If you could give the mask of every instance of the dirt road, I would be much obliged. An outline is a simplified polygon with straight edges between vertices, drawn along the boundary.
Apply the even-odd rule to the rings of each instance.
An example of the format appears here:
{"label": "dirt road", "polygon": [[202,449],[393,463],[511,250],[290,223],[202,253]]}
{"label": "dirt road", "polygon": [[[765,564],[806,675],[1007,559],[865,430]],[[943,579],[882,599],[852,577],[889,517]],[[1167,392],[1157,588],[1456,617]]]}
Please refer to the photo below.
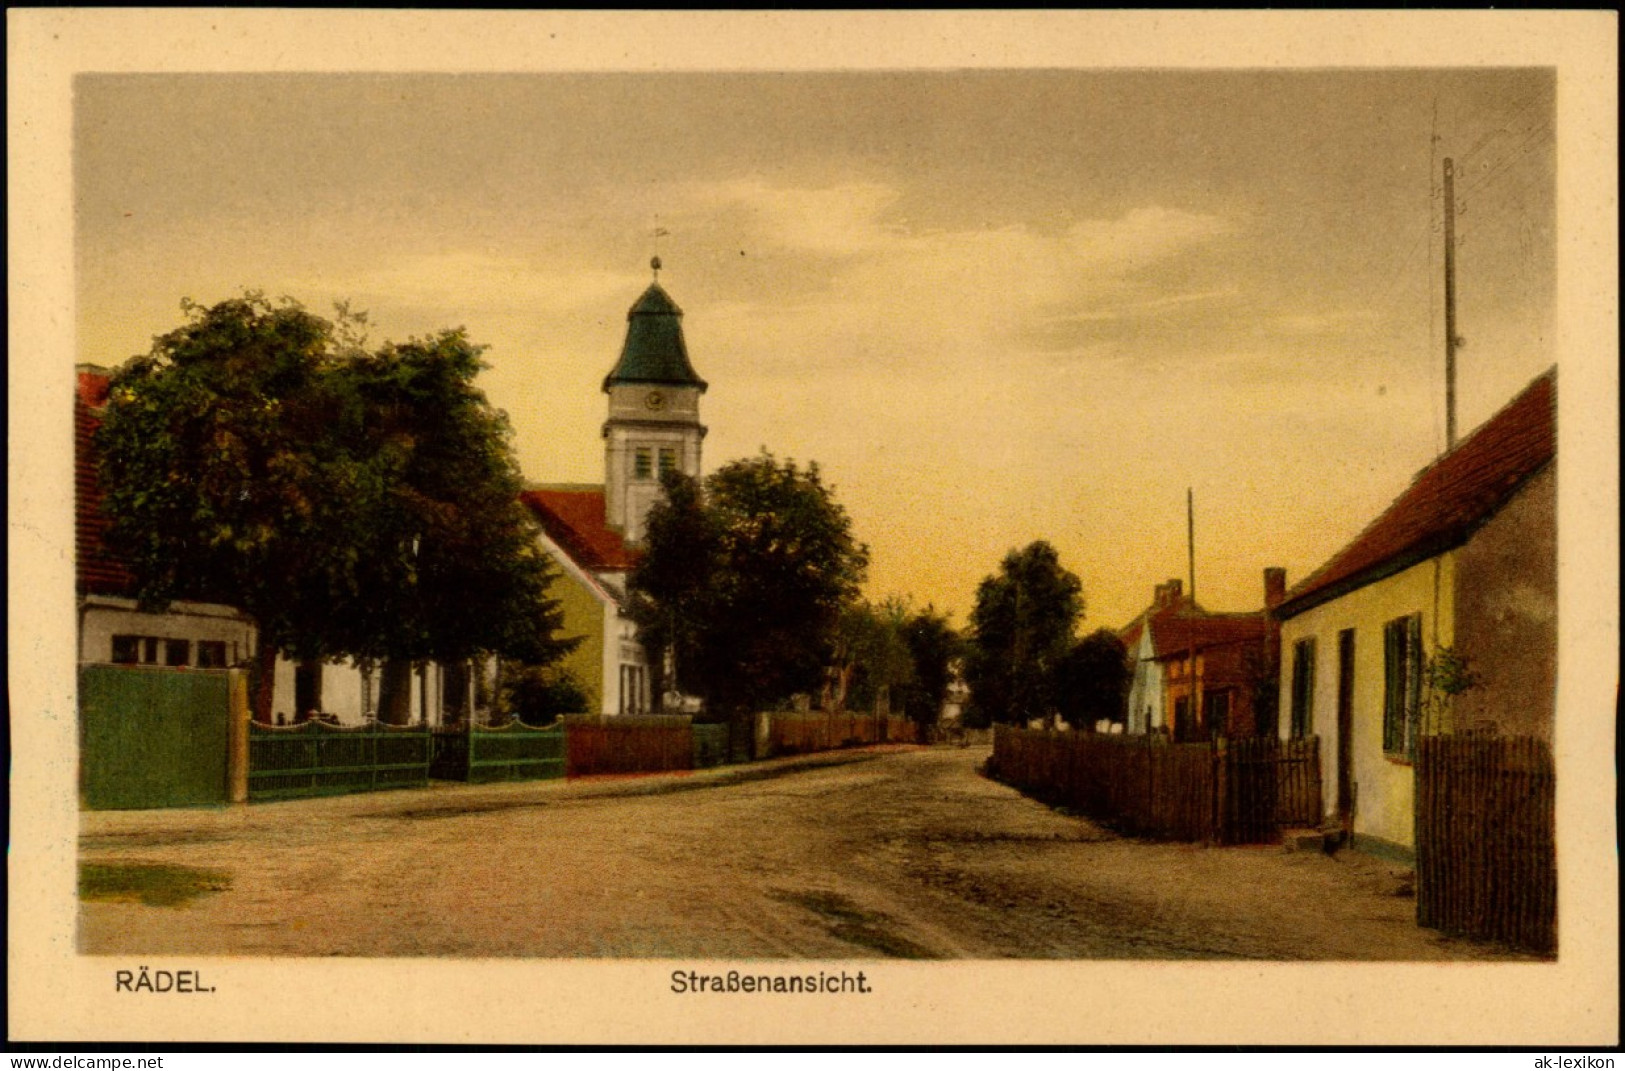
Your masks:
{"label": "dirt road", "polygon": [[[966,749],[874,749],[674,776],[435,789],[213,810],[87,813],[82,818],[81,863],[99,876],[99,898],[82,903],[80,943],[84,952],[276,955],[801,958],[905,957],[1385,959],[1494,958],[1505,954],[1416,928],[1413,899],[1395,894],[1394,866],[1362,856],[1146,843],[1119,838],[1084,819],[1063,815],[977,774],[988,749]],[[170,890],[140,903],[125,885],[144,874]]]}

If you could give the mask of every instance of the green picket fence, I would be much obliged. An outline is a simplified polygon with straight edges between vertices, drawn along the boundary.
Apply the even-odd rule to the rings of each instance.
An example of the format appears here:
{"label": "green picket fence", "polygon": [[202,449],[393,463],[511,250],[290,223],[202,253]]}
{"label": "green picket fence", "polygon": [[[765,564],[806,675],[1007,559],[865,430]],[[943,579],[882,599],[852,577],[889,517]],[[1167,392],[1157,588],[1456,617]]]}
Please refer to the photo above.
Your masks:
{"label": "green picket fence", "polygon": [[516,721],[501,727],[457,728],[435,731],[430,772],[434,778],[480,783],[560,778],[565,775],[565,730],[561,727],[535,728]]}
{"label": "green picket fence", "polygon": [[340,727],[318,721],[291,727],[268,727],[256,723],[250,727],[248,793],[251,802],[402,788],[427,788],[433,737],[423,726],[399,727],[370,722],[358,727]]}

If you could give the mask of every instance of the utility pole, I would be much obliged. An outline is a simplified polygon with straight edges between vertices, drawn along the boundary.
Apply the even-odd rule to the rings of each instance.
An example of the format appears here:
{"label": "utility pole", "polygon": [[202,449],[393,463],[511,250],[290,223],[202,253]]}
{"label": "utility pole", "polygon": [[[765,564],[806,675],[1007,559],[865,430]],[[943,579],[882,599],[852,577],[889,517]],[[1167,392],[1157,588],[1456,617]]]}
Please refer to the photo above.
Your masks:
{"label": "utility pole", "polygon": [[1196,576],[1194,561],[1194,507],[1193,488],[1187,487],[1187,533],[1190,612],[1188,616],[1190,620],[1189,645],[1187,670],[1189,726],[1188,731],[1194,730],[1201,723],[1200,692],[1197,676],[1195,613]]}
{"label": "utility pole", "polygon": [[1196,587],[1194,559],[1194,518],[1193,489],[1188,487],[1187,492],[1187,518],[1189,591],[1191,602],[1195,602]]}
{"label": "utility pole", "polygon": [[1453,449],[1456,441],[1456,352],[1459,342],[1456,331],[1455,312],[1455,295],[1454,180],[1452,159],[1446,158],[1443,163],[1444,230],[1446,371],[1446,451]]}

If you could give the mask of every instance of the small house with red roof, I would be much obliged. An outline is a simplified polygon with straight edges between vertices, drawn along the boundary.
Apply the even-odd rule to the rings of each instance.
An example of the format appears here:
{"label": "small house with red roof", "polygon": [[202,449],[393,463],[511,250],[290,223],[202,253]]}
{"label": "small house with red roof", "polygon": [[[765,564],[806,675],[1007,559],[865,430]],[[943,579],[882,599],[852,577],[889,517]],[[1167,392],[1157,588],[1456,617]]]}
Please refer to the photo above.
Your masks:
{"label": "small house with red roof", "polygon": [[[1330,815],[1357,843],[1404,858],[1414,856],[1414,758],[1419,735],[1479,731],[1550,739],[1555,711],[1556,621],[1556,547],[1555,368],[1540,376],[1495,415],[1417,475],[1409,487],[1353,540],[1291,590],[1277,608],[1284,662],[1280,678],[1281,735],[1319,735]],[[1464,692],[1430,682],[1429,667],[1450,669]]]}
{"label": "small house with red roof", "polygon": [[659,258],[652,262],[657,278],[629,309],[627,334],[619,359],[602,384],[608,399],[608,417],[601,432],[605,442],[605,483],[537,485],[521,496],[542,526],[541,543],[561,571],[552,594],[560,600],[563,616],[562,637],[582,640],[562,664],[589,695],[590,710],[607,715],[646,713],[659,707],[647,658],[626,608],[627,578],[636,561],[649,510],[661,496],[660,477],[672,469],[697,478],[706,428],[699,421],[699,399],[708,387],[689,361],[681,325],[682,311],[658,283]]}
{"label": "small house with red roof", "polygon": [[[175,599],[160,614],[139,609],[135,594],[135,580],[126,563],[108,548],[103,538],[107,528],[94,437],[108,398],[110,371],[97,365],[82,365],[77,369],[75,405],[75,461],[76,557],[80,664],[113,664],[200,669],[221,669],[250,664],[257,648],[258,630],[251,616],[229,605]],[[314,710],[343,724],[359,724],[377,715],[381,686],[378,672],[347,661],[337,664],[297,663],[279,655],[276,663],[271,716],[276,723],[298,722]],[[471,667],[430,663],[416,667],[417,680],[409,690],[408,721],[442,724],[465,719],[473,708],[475,692]]]}
{"label": "small house with red roof", "polygon": [[1125,729],[1131,733],[1163,731],[1180,741],[1216,736],[1247,736],[1274,731],[1269,704],[1259,702],[1260,691],[1271,680],[1277,652],[1276,631],[1267,610],[1285,593],[1285,573],[1279,568],[1265,569],[1265,610],[1235,613],[1207,612],[1183,591],[1182,580],[1172,579],[1155,587],[1152,605],[1118,633],[1134,664]]}

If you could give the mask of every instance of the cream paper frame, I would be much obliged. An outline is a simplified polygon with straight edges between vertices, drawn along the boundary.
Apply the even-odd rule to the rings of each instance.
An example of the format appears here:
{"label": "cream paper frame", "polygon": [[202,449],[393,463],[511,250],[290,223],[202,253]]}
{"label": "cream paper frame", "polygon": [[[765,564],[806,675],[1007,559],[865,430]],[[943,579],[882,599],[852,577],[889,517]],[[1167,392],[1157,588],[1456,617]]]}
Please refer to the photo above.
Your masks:
{"label": "cream paper frame", "polygon": [[[325,11],[11,9],[7,14],[10,177],[10,682],[12,743],[8,1034],[14,1039],[63,1041],[582,1044],[880,1044],[1607,1045],[1619,1042],[1613,739],[1618,657],[1617,17],[1612,13],[1103,13],[1047,12],[466,13]],[[76,850],[72,441],[64,384],[73,365],[71,77],[86,71],[474,71],[1070,67],[1553,66],[1558,71],[1558,245],[1560,640],[1557,736],[1561,946],[1557,963],[1311,964],[1133,962],[864,962],[872,996],[822,1000],[676,996],[667,987],[672,964],[654,961],[332,960],[144,957],[146,967],[201,968],[217,991],[205,998],[113,993],[113,969],[136,963],[76,953]]]}

